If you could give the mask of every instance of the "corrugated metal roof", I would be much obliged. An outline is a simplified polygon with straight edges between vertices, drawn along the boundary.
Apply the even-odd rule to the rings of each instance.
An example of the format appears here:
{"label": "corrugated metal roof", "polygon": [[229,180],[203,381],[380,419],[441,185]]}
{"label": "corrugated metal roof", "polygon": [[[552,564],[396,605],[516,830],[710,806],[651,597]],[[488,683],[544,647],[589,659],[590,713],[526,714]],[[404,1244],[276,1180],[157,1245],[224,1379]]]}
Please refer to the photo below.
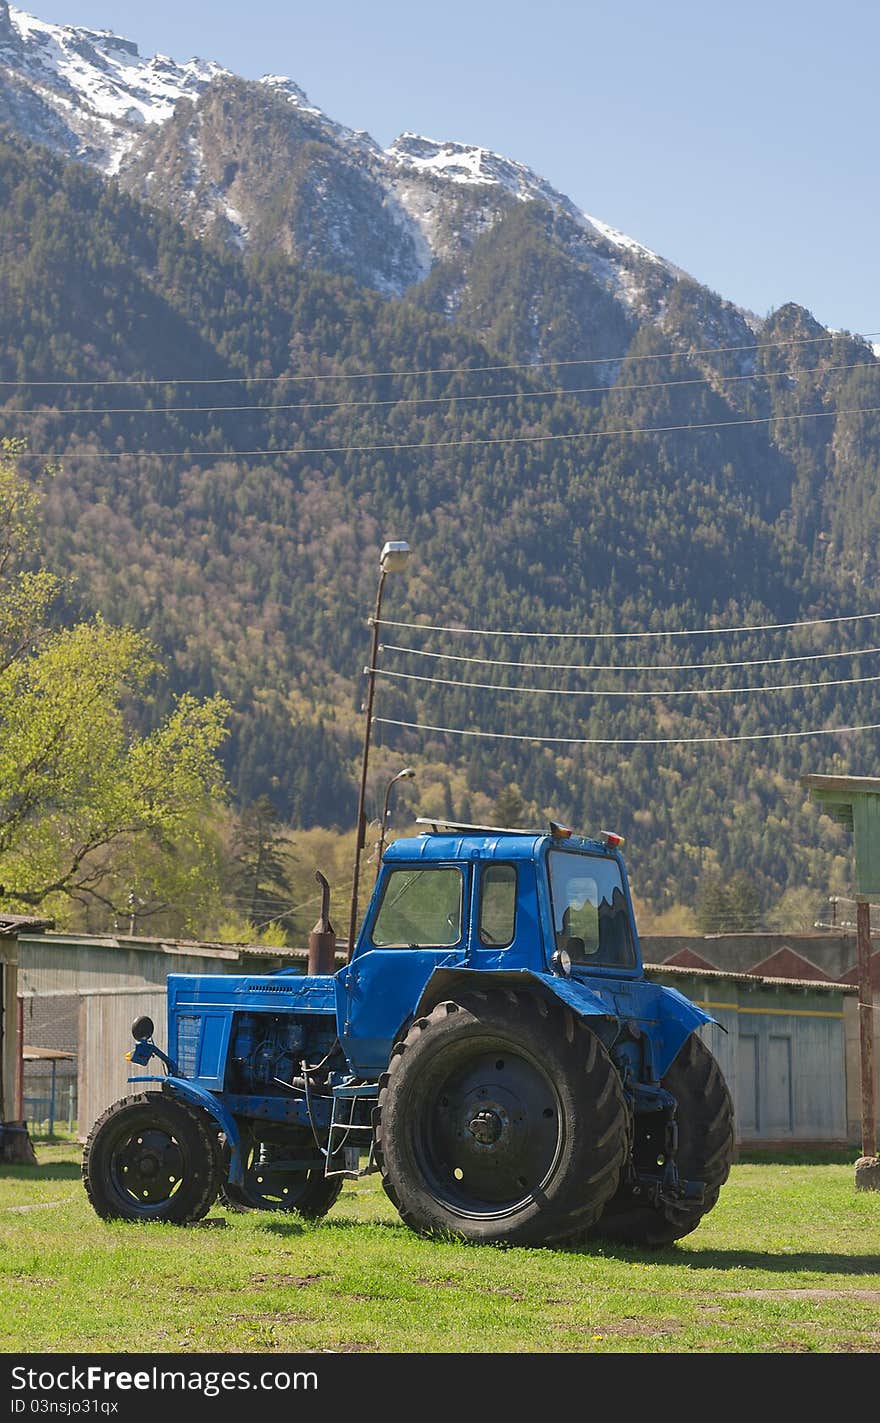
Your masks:
{"label": "corrugated metal roof", "polygon": [[[236,958],[242,946],[216,942],[192,941],[119,935],[90,935],[71,933],[31,933],[18,934],[20,943],[62,948],[68,946],[75,948],[91,948],[101,950],[125,949],[135,951],[207,957]],[[276,951],[263,949],[264,954]]]}
{"label": "corrugated metal roof", "polygon": [[11,937],[16,936],[29,928],[33,933],[41,930],[54,928],[55,919],[42,917],[3,914],[0,918],[0,937]]}
{"label": "corrugated metal roof", "polygon": [[858,994],[857,986],[834,981],[798,979],[782,977],[773,977],[716,969],[705,969],[667,964],[648,964],[644,965],[646,975],[651,977],[657,973],[670,974],[674,976],[704,978],[711,980],[725,980],[748,984],[758,984],[825,992],[836,992],[842,994]]}

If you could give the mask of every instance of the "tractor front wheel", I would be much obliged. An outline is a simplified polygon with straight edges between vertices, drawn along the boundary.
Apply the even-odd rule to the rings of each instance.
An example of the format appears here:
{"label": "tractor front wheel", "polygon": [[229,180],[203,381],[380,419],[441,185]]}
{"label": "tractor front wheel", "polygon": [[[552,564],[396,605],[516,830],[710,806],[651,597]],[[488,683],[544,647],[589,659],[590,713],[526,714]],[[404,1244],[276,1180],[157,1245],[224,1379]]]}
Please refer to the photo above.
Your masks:
{"label": "tractor front wheel", "polygon": [[380,1080],[375,1147],[386,1191],[405,1223],[422,1235],[450,1234],[474,1242],[537,1244],[563,1240],[591,1225],[616,1188],[627,1145],[625,1106],[618,1076],[600,1041],[570,1012],[528,993],[494,991],[463,996],[459,1002],[443,1002],[414,1024],[393,1050],[387,1071]]}
{"label": "tractor front wheel", "polygon": [[85,1145],[82,1162],[82,1178],[88,1198],[98,1215],[105,1219],[158,1220],[180,1225],[202,1219],[216,1198],[221,1178],[221,1166],[215,1126],[205,1112],[158,1090],[125,1097],[106,1110],[94,1124]]}

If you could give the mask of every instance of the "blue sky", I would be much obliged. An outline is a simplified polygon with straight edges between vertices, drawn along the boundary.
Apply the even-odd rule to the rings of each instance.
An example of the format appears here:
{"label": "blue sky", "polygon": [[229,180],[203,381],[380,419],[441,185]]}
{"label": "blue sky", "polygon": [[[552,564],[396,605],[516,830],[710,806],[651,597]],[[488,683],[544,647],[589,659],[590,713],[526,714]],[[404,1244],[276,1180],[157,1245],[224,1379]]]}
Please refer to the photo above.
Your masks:
{"label": "blue sky", "polygon": [[880,330],[880,248],[877,241],[877,71],[880,7],[875,0],[841,0],[831,5],[808,0],[665,0],[482,0],[408,0],[309,0],[185,0],[152,0],[148,7],[125,0],[37,0],[19,6],[47,20],[112,29],[138,41],[142,53],[214,59],[248,78],[269,72],[288,74],[331,116],[386,143],[404,129],[482,144],[530,165],[584,209],[639,239],[726,297],[762,315],[789,300],[797,300],[825,324],[863,332]]}

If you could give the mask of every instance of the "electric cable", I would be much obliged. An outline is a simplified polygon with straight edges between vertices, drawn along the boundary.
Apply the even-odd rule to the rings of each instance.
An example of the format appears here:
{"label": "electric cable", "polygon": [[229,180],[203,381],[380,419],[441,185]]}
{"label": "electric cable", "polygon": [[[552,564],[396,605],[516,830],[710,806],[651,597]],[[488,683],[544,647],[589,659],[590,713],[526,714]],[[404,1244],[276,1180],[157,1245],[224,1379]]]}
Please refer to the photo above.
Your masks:
{"label": "electric cable", "polygon": [[739,695],[831,687],[876,682],[880,681],[880,674],[831,680],[742,687],[655,689],[578,689],[514,686],[431,677],[376,668],[373,675],[382,678],[407,680],[459,688],[508,693],[583,697],[634,698],[661,698],[691,696]]}
{"label": "electric cable", "polygon": [[15,451],[15,458],[54,461],[69,459],[119,460],[129,458],[156,459],[197,459],[228,460],[261,456],[281,457],[309,455],[417,451],[448,448],[502,446],[551,443],[634,435],[644,435],[713,430],[854,415],[880,413],[880,406],[874,407],[847,407],[815,412],[803,412],[711,422],[688,423],[656,427],[637,427],[517,436],[475,437],[428,441],[375,443],[314,447],[306,446],[213,451],[209,450],[148,451],[144,450],[110,451],[91,451],[77,450],[46,452]]}
{"label": "electric cable", "polygon": [[536,744],[555,744],[611,746],[643,746],[711,744],[779,739],[802,738],[880,730],[880,723],[876,723],[786,732],[777,731],[773,732],[719,736],[647,738],[600,738],[552,737],[524,734],[505,733],[434,725],[388,718],[374,717],[374,723],[442,734],[501,740],[521,741]]}
{"label": "electric cable", "polygon": [[114,386],[159,386],[184,385],[197,386],[235,384],[316,382],[336,380],[358,380],[435,375],[453,375],[585,365],[603,365],[665,359],[688,359],[697,355],[721,354],[814,344],[841,339],[868,341],[871,337],[880,336],[880,330],[858,333],[830,332],[823,336],[806,338],[783,338],[773,341],[642,354],[628,354],[585,358],[549,359],[534,362],[502,363],[482,366],[425,368],[330,374],[308,374],[257,376],[138,378],[134,377],[84,380],[0,380],[0,388],[100,388]]}
{"label": "electric cable", "polygon": [[719,375],[656,382],[569,388],[557,387],[546,390],[522,390],[495,393],[463,394],[457,393],[431,397],[427,396],[322,402],[300,402],[269,404],[249,403],[237,405],[92,407],[5,408],[2,413],[8,416],[35,418],[75,415],[137,415],[208,414],[373,408],[512,400],[541,399],[589,394],[620,395],[636,392],[701,385],[711,385],[768,379],[779,376],[798,377],[814,374],[826,375],[845,371],[867,369],[880,370],[880,360],[875,360],[823,367],[819,366],[793,371],[781,368],[770,371],[723,376]]}
{"label": "electric cable", "polygon": [[452,654],[390,644],[380,643],[376,651],[397,653],[440,660],[471,664],[540,670],[575,671],[581,672],[612,671],[646,673],[675,671],[716,670],[799,662],[819,661],[846,657],[865,656],[880,653],[880,647],[864,648],[821,653],[789,655],[766,658],[711,662],[660,664],[633,664],[563,663],[523,661]]}
{"label": "electric cable", "polygon": [[257,932],[271,924],[292,916],[300,910],[321,899],[321,893],[316,893],[306,900],[296,905],[291,906],[283,912],[252,926]]}
{"label": "electric cable", "polygon": [[390,626],[428,631],[497,637],[545,638],[560,640],[582,639],[597,640],[721,635],[782,630],[829,625],[880,618],[880,611],[788,622],[744,625],[723,628],[711,627],[665,630],[641,630],[626,632],[552,632],[474,628],[395,621],[383,618],[378,619],[379,626]]}

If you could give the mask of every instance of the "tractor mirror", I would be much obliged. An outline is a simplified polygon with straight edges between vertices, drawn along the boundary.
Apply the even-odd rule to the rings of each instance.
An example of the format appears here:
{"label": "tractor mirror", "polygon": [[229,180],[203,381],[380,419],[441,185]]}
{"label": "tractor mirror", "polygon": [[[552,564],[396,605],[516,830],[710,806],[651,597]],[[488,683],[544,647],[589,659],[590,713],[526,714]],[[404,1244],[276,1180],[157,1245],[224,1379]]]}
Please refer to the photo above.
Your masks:
{"label": "tractor mirror", "polygon": [[154,1030],[154,1025],[152,1019],[147,1016],[141,1016],[134,1020],[131,1027],[131,1031],[133,1038],[137,1041],[143,1041],[152,1038]]}

